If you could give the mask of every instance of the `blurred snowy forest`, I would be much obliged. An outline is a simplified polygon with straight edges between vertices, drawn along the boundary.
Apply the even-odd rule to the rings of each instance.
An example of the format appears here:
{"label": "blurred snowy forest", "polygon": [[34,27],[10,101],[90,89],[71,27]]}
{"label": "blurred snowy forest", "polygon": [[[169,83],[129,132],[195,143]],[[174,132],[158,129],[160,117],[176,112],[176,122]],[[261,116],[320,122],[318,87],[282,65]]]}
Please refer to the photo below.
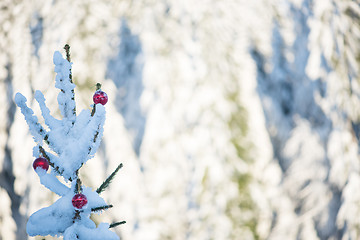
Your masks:
{"label": "blurred snowy forest", "polygon": [[54,202],[58,197],[42,186],[32,168],[32,148],[34,144],[23,117],[13,101],[16,92],[24,93],[38,117],[40,111],[34,100],[35,89],[43,91],[52,112],[58,114],[52,55],[67,43],[71,46],[77,106],[79,110],[90,107],[96,83],[101,82],[109,97],[104,136],[100,149],[81,171],[84,184],[96,188],[123,161],[124,167],[104,195],[106,202],[115,205],[113,209],[93,218],[95,222],[127,220],[126,224],[114,229],[125,240],[163,240],[243,239],[247,240],[314,239],[360,239],[360,163],[359,155],[360,123],[360,0],[256,0],[252,1],[234,0],[182,0],[145,1],[125,0],[28,0],[0,0],[0,84],[1,88],[0,127],[0,240],[45,239],[41,237],[30,238],[26,235],[25,224],[31,213]]}

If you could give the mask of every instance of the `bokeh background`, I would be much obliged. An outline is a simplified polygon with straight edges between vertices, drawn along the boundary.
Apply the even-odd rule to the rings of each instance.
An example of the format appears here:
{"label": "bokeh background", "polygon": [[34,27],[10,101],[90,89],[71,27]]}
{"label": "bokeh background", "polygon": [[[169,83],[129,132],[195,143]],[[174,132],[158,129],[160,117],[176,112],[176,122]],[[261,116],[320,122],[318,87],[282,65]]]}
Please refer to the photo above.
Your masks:
{"label": "bokeh background", "polygon": [[53,114],[61,118],[57,105],[52,58],[53,52],[62,49],[66,43],[70,44],[78,110],[90,107],[96,83],[101,82],[109,97],[104,137],[100,149],[81,171],[84,184],[96,188],[121,161],[125,165],[103,196],[114,208],[94,217],[94,221],[128,221],[114,230],[125,240],[195,240],[216,239],[273,240],[360,239],[360,174],[359,149],[360,127],[359,69],[360,57],[360,0],[197,0],[142,0],[22,0],[0,0],[0,240],[55,239],[50,237],[27,237],[25,229],[27,219],[33,212],[54,202],[58,197],[42,186],[32,168],[34,144],[24,119],[13,100],[16,92],[23,93],[38,116],[40,112],[34,100],[34,90],[42,90]]}

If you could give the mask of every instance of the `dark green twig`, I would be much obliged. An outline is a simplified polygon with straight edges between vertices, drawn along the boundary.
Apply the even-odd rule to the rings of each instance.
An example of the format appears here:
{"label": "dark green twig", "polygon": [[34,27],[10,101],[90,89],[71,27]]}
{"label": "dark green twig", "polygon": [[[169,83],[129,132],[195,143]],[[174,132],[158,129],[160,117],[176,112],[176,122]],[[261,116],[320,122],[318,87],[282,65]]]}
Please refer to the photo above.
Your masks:
{"label": "dark green twig", "polygon": [[106,210],[113,207],[113,205],[105,205],[103,206],[92,208],[91,207],[91,211],[94,212],[104,210]]}
{"label": "dark green twig", "polygon": [[82,190],[81,184],[82,184],[80,179],[79,176],[76,180],[75,190],[75,194],[77,194],[81,192]]}
{"label": "dark green twig", "polygon": [[124,164],[120,163],[113,173],[106,179],[96,191],[99,194],[105,190],[108,186],[112,180],[115,176],[118,171],[124,166],[122,165]]}
{"label": "dark green twig", "polygon": [[58,166],[54,166],[56,165],[51,161],[49,156],[48,156],[46,152],[41,145],[40,147],[39,145],[39,150],[44,158],[48,160],[50,166],[54,168],[53,169],[59,174],[62,175],[62,171],[60,171]]}
{"label": "dark green twig", "polygon": [[112,228],[122,224],[125,224],[127,222],[125,221],[120,221],[122,222],[117,222],[110,224],[109,228]]}
{"label": "dark green twig", "polygon": [[95,113],[96,109],[96,104],[94,104],[91,112],[91,116],[93,117]]}
{"label": "dark green twig", "polygon": [[71,62],[70,53],[70,48],[69,44],[65,44],[64,48],[66,53],[66,58],[68,62]]}

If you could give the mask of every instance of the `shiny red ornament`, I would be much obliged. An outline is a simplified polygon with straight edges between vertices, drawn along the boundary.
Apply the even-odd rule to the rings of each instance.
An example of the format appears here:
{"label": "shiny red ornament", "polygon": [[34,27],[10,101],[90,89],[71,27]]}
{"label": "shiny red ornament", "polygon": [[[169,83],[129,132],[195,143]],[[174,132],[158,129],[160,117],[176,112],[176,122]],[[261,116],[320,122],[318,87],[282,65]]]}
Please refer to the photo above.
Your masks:
{"label": "shiny red ornament", "polygon": [[108,101],[108,97],[106,93],[100,90],[97,90],[93,96],[93,102],[96,104],[101,103],[99,104],[105,105]]}
{"label": "shiny red ornament", "polygon": [[48,160],[42,157],[37,158],[33,163],[33,167],[35,171],[38,167],[39,167],[45,170],[46,171],[48,170],[49,166]]}
{"label": "shiny red ornament", "polygon": [[74,196],[72,199],[72,204],[75,208],[80,209],[82,209],[87,203],[88,202],[86,196],[83,194],[79,193],[75,195]]}

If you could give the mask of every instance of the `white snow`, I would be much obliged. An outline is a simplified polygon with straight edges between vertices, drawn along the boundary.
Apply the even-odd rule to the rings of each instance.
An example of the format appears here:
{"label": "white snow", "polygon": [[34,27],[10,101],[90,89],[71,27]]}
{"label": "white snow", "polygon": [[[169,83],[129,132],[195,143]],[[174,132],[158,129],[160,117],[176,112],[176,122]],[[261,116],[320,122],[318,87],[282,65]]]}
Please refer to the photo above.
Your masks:
{"label": "white snow", "polygon": [[45,120],[45,124],[52,130],[59,129],[61,126],[61,121],[56,119],[52,116],[50,115],[50,111],[46,105],[45,102],[45,98],[43,94],[39,90],[35,91],[35,98],[37,101],[40,107],[42,114],[43,115]]}
{"label": "white snow", "polygon": [[28,108],[26,104],[27,100],[21,93],[17,93],[15,96],[15,102],[21,109],[22,114],[24,115],[25,119],[28,124],[30,131],[33,136],[34,140],[37,144],[42,145],[42,142],[44,137],[46,133],[38,123],[38,120],[33,111],[29,108]]}
{"label": "white snow", "polygon": [[55,87],[61,90],[57,98],[62,116],[63,116],[67,125],[69,121],[74,121],[76,116],[74,115],[73,110],[75,107],[75,102],[72,98],[74,97],[72,90],[75,88],[75,84],[71,83],[69,78],[71,71],[71,64],[67,60],[63,58],[60,52],[56,51],[53,57],[53,61],[55,65],[55,72],[57,73],[55,81]]}
{"label": "white snow", "polygon": [[119,239],[115,233],[109,230],[109,224],[100,224],[98,229],[93,221],[89,219],[92,208],[99,207],[106,205],[105,201],[94,191],[87,187],[82,186],[83,190],[82,193],[87,197],[88,203],[80,211],[80,219],[74,220],[75,209],[72,205],[72,198],[74,195],[75,181],[73,181],[71,191],[68,187],[66,190],[63,186],[59,187],[58,183],[53,185],[53,179],[43,177],[46,176],[52,176],[48,174],[44,174],[40,176],[42,181],[47,181],[46,185],[51,187],[49,189],[54,190],[55,187],[55,192],[62,190],[64,192],[63,196],[50,206],[41,209],[31,215],[27,224],[27,233],[31,236],[39,235],[44,236],[48,235],[55,236],[60,236],[63,234],[65,240],[71,240],[78,239],[74,236],[78,235],[80,239],[84,240],[95,239],[101,239],[101,235],[105,237],[102,239]]}
{"label": "white snow", "polygon": [[50,206],[41,209],[31,215],[27,223],[26,229],[28,234],[31,236],[41,235],[42,236],[50,235],[53,236],[60,236],[68,228],[73,224],[74,208],[71,201],[73,196],[73,192],[68,192],[68,194],[62,197]]}
{"label": "white snow", "polygon": [[[115,233],[109,230],[109,224],[105,223],[100,223],[98,227],[99,228],[91,227],[86,227],[83,225],[79,223],[75,223],[69,228],[65,231],[64,235],[64,239],[73,239],[94,240],[118,240],[119,238]],[[78,238],[75,237],[78,236]]]}
{"label": "white snow", "polygon": [[60,196],[62,196],[68,193],[70,189],[62,183],[56,178],[56,176],[51,173],[47,173],[44,169],[40,168],[37,168],[36,172],[37,172],[40,178],[40,180],[41,184],[42,184],[51,191],[55,193]]}

